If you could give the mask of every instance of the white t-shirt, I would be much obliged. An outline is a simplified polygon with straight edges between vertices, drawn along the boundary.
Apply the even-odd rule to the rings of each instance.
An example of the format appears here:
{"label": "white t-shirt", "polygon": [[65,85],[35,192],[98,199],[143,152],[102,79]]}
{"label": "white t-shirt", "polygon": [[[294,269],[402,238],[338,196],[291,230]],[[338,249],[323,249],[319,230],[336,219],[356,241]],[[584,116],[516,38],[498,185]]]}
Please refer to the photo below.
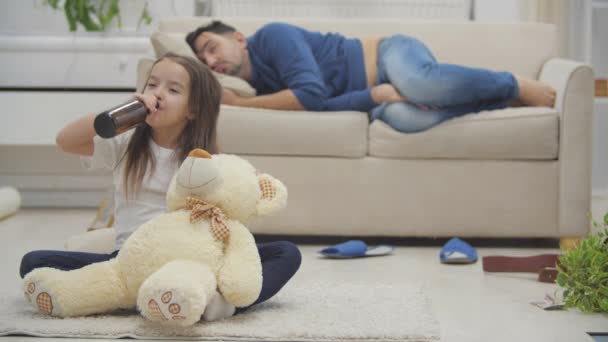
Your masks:
{"label": "white t-shirt", "polygon": [[173,150],[164,148],[158,145],[150,139],[150,146],[152,154],[156,159],[156,170],[150,178],[150,168],[147,169],[139,192],[130,195],[127,202],[124,184],[124,167],[127,157],[122,158],[127,147],[133,131],[129,131],[110,139],[104,139],[98,136],[94,136],[94,151],[92,156],[82,158],[85,166],[89,169],[105,169],[113,171],[114,203],[114,227],[116,235],[114,251],[120,249],[125,241],[139,226],[160,214],[166,212],[166,192],[169,186],[170,182],[178,167],[178,163]]}

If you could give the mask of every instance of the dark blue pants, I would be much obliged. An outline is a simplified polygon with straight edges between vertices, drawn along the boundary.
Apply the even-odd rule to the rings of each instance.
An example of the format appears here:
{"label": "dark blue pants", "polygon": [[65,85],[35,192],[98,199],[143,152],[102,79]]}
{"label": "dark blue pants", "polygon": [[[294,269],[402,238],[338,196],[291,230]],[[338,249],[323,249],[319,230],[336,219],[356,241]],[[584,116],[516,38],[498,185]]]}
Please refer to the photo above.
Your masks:
{"label": "dark blue pants", "polygon": [[[297,246],[290,242],[284,241],[273,242],[260,244],[257,245],[262,264],[263,282],[260,295],[253,305],[261,303],[274,296],[291,278],[296,273],[300,266],[301,262],[301,255]],[[34,269],[44,267],[49,267],[64,270],[71,270],[78,269],[93,263],[106,261],[117,256],[118,251],[108,254],[103,254],[65,251],[44,250],[28,252],[22,259],[20,267],[20,274],[22,278],[28,273]],[[237,313],[246,310],[248,307],[237,309]]]}

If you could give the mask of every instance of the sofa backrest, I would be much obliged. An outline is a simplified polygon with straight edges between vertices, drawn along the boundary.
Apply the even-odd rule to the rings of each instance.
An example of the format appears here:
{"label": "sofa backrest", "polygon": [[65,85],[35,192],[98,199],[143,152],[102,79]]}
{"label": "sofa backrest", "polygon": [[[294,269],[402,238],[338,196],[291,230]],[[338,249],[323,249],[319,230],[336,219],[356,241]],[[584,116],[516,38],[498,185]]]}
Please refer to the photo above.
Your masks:
{"label": "sofa backrest", "polygon": [[302,18],[271,18],[229,17],[221,18],[199,17],[183,17],[160,21],[159,32],[185,34],[213,20],[222,20],[248,36],[267,23],[277,21],[294,24],[307,29],[325,32],[337,32],[349,37],[386,36],[398,33],[413,36],[425,42],[439,62],[458,64],[495,70],[512,72],[518,75],[537,78],[544,63],[549,59],[556,56],[557,48],[557,36],[555,26],[550,24],[530,23],[488,23],[424,20],[339,19],[321,18],[316,19]]}

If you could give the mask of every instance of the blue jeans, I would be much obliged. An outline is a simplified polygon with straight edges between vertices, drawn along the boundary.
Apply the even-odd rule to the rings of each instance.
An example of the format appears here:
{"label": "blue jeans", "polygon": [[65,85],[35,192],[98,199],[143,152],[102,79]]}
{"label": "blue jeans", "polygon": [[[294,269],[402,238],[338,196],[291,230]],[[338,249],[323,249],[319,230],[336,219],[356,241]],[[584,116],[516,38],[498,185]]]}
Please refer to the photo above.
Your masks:
{"label": "blue jeans", "polygon": [[[260,244],[257,245],[262,264],[263,283],[260,295],[253,305],[261,303],[269,299],[277,293],[291,278],[296,273],[300,266],[301,262],[301,255],[297,246],[290,242],[284,241],[273,242]],[[28,252],[22,259],[20,267],[20,274],[22,278],[28,273],[34,269],[44,267],[49,267],[64,270],[72,270],[81,268],[90,264],[109,260],[117,256],[118,251],[108,254],[45,250]],[[242,312],[249,307],[237,308],[237,313]]]}
{"label": "blue jeans", "polygon": [[396,130],[407,133],[419,132],[430,128],[448,119],[469,113],[504,108],[519,95],[518,85],[513,75],[508,72],[499,72],[450,64],[438,63],[428,48],[416,38],[400,35],[395,35],[382,40],[378,48],[378,79],[377,84],[388,83],[392,84],[400,94],[412,102],[419,105],[441,107],[437,109],[424,110],[408,103],[383,104],[371,110],[371,119],[380,119]]}

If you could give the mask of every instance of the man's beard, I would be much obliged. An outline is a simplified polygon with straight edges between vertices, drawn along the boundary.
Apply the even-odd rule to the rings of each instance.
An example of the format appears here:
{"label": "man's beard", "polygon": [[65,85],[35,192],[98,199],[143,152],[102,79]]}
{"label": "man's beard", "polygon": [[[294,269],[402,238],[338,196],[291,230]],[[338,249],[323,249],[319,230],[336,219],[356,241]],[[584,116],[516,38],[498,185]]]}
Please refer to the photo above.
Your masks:
{"label": "man's beard", "polygon": [[231,76],[236,76],[238,77],[242,68],[242,63],[240,64],[232,64],[235,66],[227,74]]}

